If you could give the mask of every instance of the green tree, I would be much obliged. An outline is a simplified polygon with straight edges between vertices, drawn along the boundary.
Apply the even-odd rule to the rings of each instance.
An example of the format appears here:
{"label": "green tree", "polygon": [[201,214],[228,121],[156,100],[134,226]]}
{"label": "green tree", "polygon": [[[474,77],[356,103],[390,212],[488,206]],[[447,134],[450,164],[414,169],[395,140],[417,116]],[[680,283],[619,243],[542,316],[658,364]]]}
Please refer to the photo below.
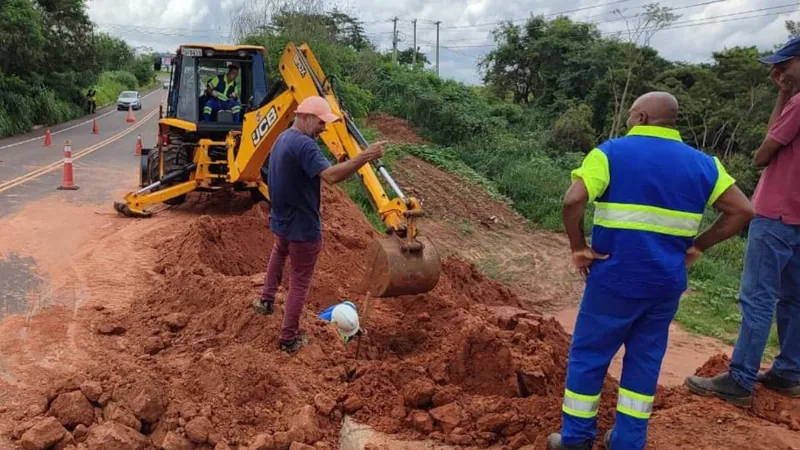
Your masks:
{"label": "green tree", "polygon": [[[715,151],[727,159],[734,153],[742,151],[750,153],[755,150],[763,137],[763,133],[761,129],[768,119],[776,91],[769,77],[766,67],[757,60],[764,55],[753,45],[752,47],[736,47],[713,53],[714,63],[712,70],[722,83],[723,90],[718,93],[719,113],[727,125],[728,134]],[[756,121],[753,117],[761,117]]]}
{"label": "green tree", "polygon": [[785,26],[789,34],[789,37],[792,38],[800,37],[800,22],[792,20],[788,20],[785,22]]}
{"label": "green tree", "polygon": [[483,58],[479,64],[485,82],[498,97],[503,98],[507,93],[511,93],[514,103],[527,104],[534,102],[541,105],[552,105],[561,93],[569,98],[573,95],[562,91],[573,89],[577,91],[588,89],[590,81],[572,86],[565,78],[580,73],[583,65],[582,57],[588,47],[600,38],[600,33],[594,24],[577,23],[568,18],[562,17],[549,21],[542,16],[531,18],[521,27],[510,23],[502,25],[492,33],[497,47]]}
{"label": "green tree", "polygon": [[[630,45],[626,45],[624,75],[611,84],[614,94],[614,110],[609,138],[618,136],[625,121],[625,116],[631,96],[631,88],[632,80],[637,76],[645,58],[645,52],[652,38],[656,33],[676,20],[679,16],[672,13],[672,9],[668,7],[663,7],[656,3],[644,5],[644,12],[634,15],[627,16],[618,9],[614,13],[624,20],[626,25],[626,30],[620,32],[619,37]],[[609,74],[614,75],[615,71],[610,69]],[[619,83],[620,78],[624,79],[624,83]]]}
{"label": "green tree", "polygon": [[588,105],[584,104],[581,104],[571,107],[565,112],[555,121],[548,145],[550,152],[558,154],[577,152],[586,153],[596,145],[595,132],[591,125],[592,111]]}
{"label": "green tree", "polygon": [[358,51],[365,50],[374,50],[375,48],[371,42],[367,39],[362,22],[355,18],[334,8],[332,12],[327,15],[335,31],[337,40],[342,43]]}
{"label": "green tree", "polygon": [[30,0],[6,0],[0,7],[0,72],[23,77],[40,70],[44,54],[45,39],[40,14],[34,7]]}
{"label": "green tree", "polygon": [[134,58],[133,51],[127,43],[119,38],[113,37],[106,33],[99,33],[94,38],[94,51],[96,60],[102,70],[107,71],[129,66],[133,62]]}
{"label": "green tree", "polygon": [[152,60],[152,56],[148,55],[142,55],[133,60],[129,65],[129,70],[136,78],[139,85],[142,86],[149,84],[154,80],[155,76]]}
{"label": "green tree", "polygon": [[[398,52],[398,63],[402,65],[412,66],[414,59],[414,49],[410,47],[406,49]],[[417,49],[416,54],[416,61],[417,67],[424,67],[425,64],[430,64],[430,62],[426,56]]]}
{"label": "green tree", "polygon": [[45,40],[45,58],[47,69],[39,72],[48,75],[42,79],[46,85],[63,94],[76,104],[82,102],[82,91],[93,82],[99,71],[94,62],[93,28],[87,13],[85,0],[34,0],[42,17]]}

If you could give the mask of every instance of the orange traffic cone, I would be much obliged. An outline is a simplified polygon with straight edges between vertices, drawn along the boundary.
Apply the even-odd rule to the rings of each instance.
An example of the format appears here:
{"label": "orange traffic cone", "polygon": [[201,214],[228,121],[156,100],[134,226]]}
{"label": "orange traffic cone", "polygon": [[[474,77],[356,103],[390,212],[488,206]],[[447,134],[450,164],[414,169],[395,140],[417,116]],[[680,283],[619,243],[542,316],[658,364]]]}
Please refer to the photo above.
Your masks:
{"label": "orange traffic cone", "polygon": [[44,146],[47,147],[51,147],[52,145],[52,137],[50,129],[48,128],[46,131],[44,142]]}
{"label": "orange traffic cone", "polygon": [[94,118],[93,123],[92,134],[99,134],[99,129],[96,118],[95,120]]}
{"label": "orange traffic cone", "polygon": [[63,167],[64,165],[63,178],[62,185],[57,188],[60,190],[76,190],[80,188],[78,186],[74,185],[73,176],[72,158],[71,151],[72,153],[71,145],[70,141],[66,141],[64,149],[64,160]]}
{"label": "orange traffic cone", "polygon": [[140,133],[138,136],[137,134],[137,139],[136,143],[134,156],[141,156],[142,154],[142,139]]}
{"label": "orange traffic cone", "polygon": [[133,106],[129,105],[128,114],[127,119],[126,117],[126,122],[135,122],[136,120],[133,114],[132,107]]}

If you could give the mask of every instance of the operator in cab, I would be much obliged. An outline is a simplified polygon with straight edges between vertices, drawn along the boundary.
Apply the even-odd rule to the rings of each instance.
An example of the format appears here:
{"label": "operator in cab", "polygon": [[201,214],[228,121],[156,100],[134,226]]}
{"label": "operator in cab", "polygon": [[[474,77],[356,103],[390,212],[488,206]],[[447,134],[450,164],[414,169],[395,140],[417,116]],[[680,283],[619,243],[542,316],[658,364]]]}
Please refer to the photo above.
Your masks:
{"label": "operator in cab", "polygon": [[288,292],[283,305],[283,317],[279,339],[281,351],[295,352],[307,343],[307,338],[299,333],[299,322],[310,287],[315,266],[322,247],[322,233],[320,209],[321,197],[321,179],[328,184],[335,184],[347,179],[364,165],[383,156],[384,141],[376,142],[353,158],[334,165],[326,159],[317,143],[317,139],[329,123],[341,120],[332,111],[328,101],[322,97],[314,96],[304,100],[297,108],[294,124],[280,135],[271,149],[268,175],[271,205],[270,226],[274,236],[274,242],[267,268],[264,287],[261,296],[252,303],[257,313],[267,315],[273,314],[276,295],[282,279],[287,258],[290,262],[290,280]]}
{"label": "operator in cab", "polygon": [[234,122],[239,124],[241,117],[240,88],[236,81],[239,71],[238,67],[234,65],[229,65],[226,75],[218,75],[210,79],[207,85],[207,91],[209,98],[206,102],[203,109],[203,121],[211,121],[214,114],[220,110],[231,110]]}

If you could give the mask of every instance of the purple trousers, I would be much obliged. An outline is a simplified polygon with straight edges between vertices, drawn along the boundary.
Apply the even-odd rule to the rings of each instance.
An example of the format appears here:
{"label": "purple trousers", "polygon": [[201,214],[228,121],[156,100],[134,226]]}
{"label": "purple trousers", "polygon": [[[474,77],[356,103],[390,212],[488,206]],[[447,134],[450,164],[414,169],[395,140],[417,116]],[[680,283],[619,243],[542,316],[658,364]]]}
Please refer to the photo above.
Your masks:
{"label": "purple trousers", "polygon": [[287,257],[290,261],[290,284],[284,307],[284,313],[280,335],[280,342],[286,344],[292,343],[298,334],[300,318],[311,283],[315,266],[322,246],[321,240],[308,242],[286,240],[274,234],[274,243],[268,264],[261,299],[266,302],[274,302],[277,291],[280,286]]}

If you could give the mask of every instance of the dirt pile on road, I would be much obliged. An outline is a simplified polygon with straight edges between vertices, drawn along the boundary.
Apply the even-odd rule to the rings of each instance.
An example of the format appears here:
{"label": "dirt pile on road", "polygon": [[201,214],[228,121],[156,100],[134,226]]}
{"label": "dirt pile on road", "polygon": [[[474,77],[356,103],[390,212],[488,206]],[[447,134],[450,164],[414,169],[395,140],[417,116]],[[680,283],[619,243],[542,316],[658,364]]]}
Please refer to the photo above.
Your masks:
{"label": "dirt pile on road", "polygon": [[[187,437],[188,430],[180,423],[194,418],[180,412],[188,406],[210,408],[211,414],[202,414],[230,445],[252,445],[257,430],[266,441],[315,443],[321,440],[333,445],[343,413],[384,431],[420,438],[430,432],[445,442],[483,446],[500,441],[518,446],[534,442],[538,435],[557,426],[568,337],[554,320],[520,308],[520,300],[507,288],[480,275],[474,267],[460,260],[445,260],[440,284],[429,294],[390,300],[374,300],[359,361],[354,360],[355,342],[345,348],[331,327],[314,317],[317,312],[338,301],[350,299],[362,306],[362,299],[354,294],[364,272],[364,251],[375,234],[348,199],[339,190],[326,190],[324,200],[324,246],[302,322],[311,344],[292,357],[279,352],[277,339],[282,311],[280,300],[274,317],[255,315],[249,305],[262,285],[263,272],[272,243],[266,210],[262,205],[236,218],[199,217],[161,243],[163,251],[156,270],[163,276],[125,318],[120,318],[126,337],[139,351],[138,365],[153,379],[162,380],[170,399],[161,421],[168,431]],[[549,411],[549,418],[532,423],[533,410]],[[135,385],[138,375],[122,377]]]}
{"label": "dirt pile on road", "polygon": [[[49,404],[72,403],[62,423],[71,432],[77,431],[97,448],[123,441],[130,448],[138,448],[140,435],[150,439],[158,448],[189,448],[225,444],[255,448],[286,448],[293,442],[334,447],[344,413],[379,429],[412,438],[433,437],[454,444],[487,446],[498,441],[519,447],[556,428],[569,338],[555,320],[521,308],[521,302],[509,289],[481,275],[473,266],[457,259],[445,259],[440,283],[432,293],[390,300],[374,300],[359,361],[354,361],[355,341],[345,348],[331,326],[315,318],[317,311],[348,298],[363,306],[356,289],[365,270],[364,253],[375,233],[341,190],[324,190],[324,247],[301,324],[311,343],[294,356],[277,351],[282,306],[280,298],[275,316],[257,316],[249,306],[263,284],[263,272],[271,246],[267,210],[262,204],[237,217],[200,216],[177,227],[157,244],[161,255],[154,269],[158,276],[126,314],[94,310],[90,325],[104,343],[95,360],[108,362],[86,371]],[[74,386],[87,381],[92,382],[91,399]]]}
{"label": "dirt pile on road", "polygon": [[[293,356],[277,350],[282,306],[280,297],[274,316],[255,315],[250,305],[261,289],[264,268],[272,244],[265,205],[257,206],[238,216],[199,216],[171,227],[169,235],[150,241],[160,250],[151,286],[143,286],[140,298],[122,314],[99,307],[86,312],[86,320],[98,344],[89,348],[95,364],[50,386],[40,401],[15,414],[20,419],[13,436],[26,450],[152,450],[265,450],[301,448],[335,449],[343,415],[408,439],[432,438],[450,444],[484,448],[496,443],[515,450],[529,444],[540,450],[548,433],[558,429],[569,338],[556,320],[524,308],[519,298],[506,287],[481,275],[473,266],[458,259],[444,259],[441,281],[432,293],[389,300],[374,300],[358,362],[354,359],[355,341],[345,347],[331,326],[315,318],[316,313],[334,303],[350,298],[363,310],[363,299],[355,294],[365,268],[364,253],[375,233],[342,191],[325,188],[323,202],[324,246],[301,324],[311,343]],[[796,402],[778,403],[762,419],[676,390],[665,392],[651,428],[652,449],[791,448],[791,425],[777,419],[795,412]],[[617,382],[606,379],[599,418],[601,433],[612,424]],[[735,437],[742,447],[716,441],[718,435]],[[674,424],[685,424],[686,444],[673,435],[685,431]],[[752,432],[761,439],[752,443],[741,430]],[[712,434],[697,424],[721,431]]]}

